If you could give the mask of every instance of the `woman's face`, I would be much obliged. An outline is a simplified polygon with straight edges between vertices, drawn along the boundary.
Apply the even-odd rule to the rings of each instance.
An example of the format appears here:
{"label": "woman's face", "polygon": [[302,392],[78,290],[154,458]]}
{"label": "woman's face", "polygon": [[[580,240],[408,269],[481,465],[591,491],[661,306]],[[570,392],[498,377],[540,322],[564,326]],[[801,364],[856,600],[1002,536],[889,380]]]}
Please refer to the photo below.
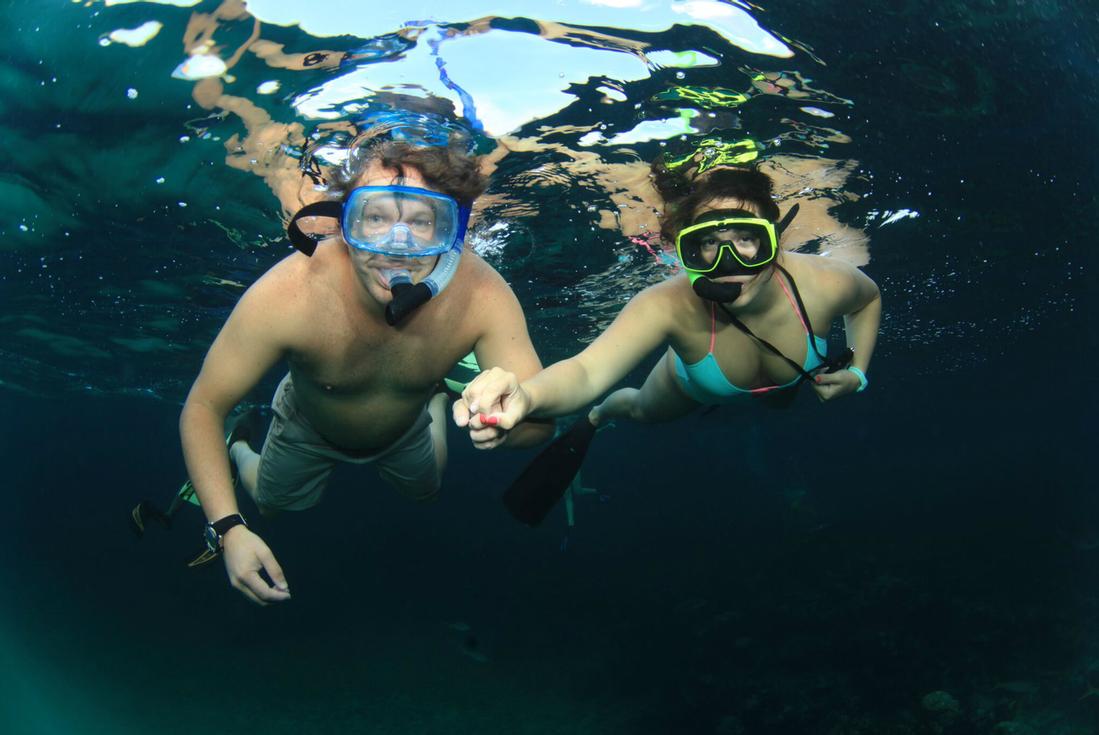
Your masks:
{"label": "woman's face", "polygon": [[[729,227],[708,233],[702,242],[700,253],[707,263],[711,264],[716,260],[723,245],[730,243],[746,261],[754,260],[763,244],[759,238],[758,231],[743,228]],[[720,283],[742,283],[741,295],[733,302],[743,304],[749,302],[758,288],[769,280],[772,272],[772,267],[761,267],[758,271],[750,274],[728,275],[713,277],[712,281]],[[752,202],[733,197],[723,197],[706,201],[693,214],[692,221],[696,221],[707,213],[720,210],[739,210],[750,212],[753,216],[762,218],[760,207]]]}

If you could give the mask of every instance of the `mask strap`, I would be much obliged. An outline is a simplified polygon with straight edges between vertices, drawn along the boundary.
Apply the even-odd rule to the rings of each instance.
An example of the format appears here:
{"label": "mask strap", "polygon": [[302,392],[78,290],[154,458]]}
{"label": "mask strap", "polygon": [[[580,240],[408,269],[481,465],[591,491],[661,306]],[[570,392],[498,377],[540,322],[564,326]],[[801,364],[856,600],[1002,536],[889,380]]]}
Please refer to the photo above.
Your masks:
{"label": "mask strap", "polygon": [[306,205],[296,212],[287,225],[287,234],[293,246],[299,251],[308,256],[312,256],[316,249],[319,238],[315,238],[303,232],[298,225],[298,220],[307,217],[330,217],[338,220],[342,220],[343,202],[329,200],[316,202]]}

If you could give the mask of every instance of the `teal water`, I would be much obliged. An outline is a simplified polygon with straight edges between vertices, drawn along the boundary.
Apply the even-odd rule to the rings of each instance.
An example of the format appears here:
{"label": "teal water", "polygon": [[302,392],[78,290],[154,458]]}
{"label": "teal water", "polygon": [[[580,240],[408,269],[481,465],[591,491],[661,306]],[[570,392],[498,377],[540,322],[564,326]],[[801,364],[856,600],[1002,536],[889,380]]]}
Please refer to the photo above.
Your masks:
{"label": "teal water", "polygon": [[[252,14],[210,21],[221,3],[7,3],[1,124],[8,153],[0,180],[0,446],[9,477],[0,568],[0,733],[335,732],[392,733],[1099,733],[1098,510],[1090,464],[1094,285],[1098,16],[1085,3],[899,3],[880,9],[830,2],[744,6],[727,3],[454,3],[385,8],[346,3],[248,3]],[[583,475],[596,494],[577,499],[577,526],[569,530],[560,508],[535,532],[513,523],[496,498],[531,453],[478,454],[454,431],[445,494],[433,507],[408,506],[353,469],[338,473],[327,502],[309,513],[260,524],[295,584],[292,605],[256,610],[226,586],[221,570],[183,568],[199,539],[197,514],[137,543],[125,523],[137,497],[168,498],[184,478],[176,428],[179,407],[209,343],[245,286],[288,252],[272,182],[301,182],[300,161],[333,161],[363,120],[407,109],[451,113],[478,133],[484,151],[508,143],[478,217],[473,245],[513,284],[544,362],[571,355],[611,320],[627,296],[672,273],[668,258],[643,237],[657,225],[635,176],[661,150],[684,150],[706,137],[755,141],[788,200],[804,204],[809,250],[857,261],[882,285],[886,314],[868,394],[823,408],[804,398],[788,413],[745,418],[713,413],[658,427],[621,426],[598,437]],[[728,451],[706,466],[683,466],[686,437],[699,432]],[[350,55],[333,68],[279,69],[275,44],[288,53]],[[208,33],[206,81],[171,76]],[[232,108],[202,109],[201,88],[217,79]],[[249,399],[264,404],[278,376],[273,374]],[[156,22],[156,35],[115,33]]]}

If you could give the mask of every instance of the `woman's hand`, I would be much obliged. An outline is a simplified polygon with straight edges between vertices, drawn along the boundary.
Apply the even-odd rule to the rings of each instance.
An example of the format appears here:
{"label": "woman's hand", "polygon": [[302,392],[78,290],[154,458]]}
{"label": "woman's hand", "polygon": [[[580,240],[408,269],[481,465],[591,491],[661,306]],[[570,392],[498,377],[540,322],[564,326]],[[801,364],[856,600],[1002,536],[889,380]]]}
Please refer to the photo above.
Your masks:
{"label": "woman's hand", "polygon": [[506,440],[508,432],[526,417],[531,407],[530,397],[520,384],[515,374],[495,367],[481,373],[467,385],[459,399],[454,402],[452,409],[453,418],[457,426],[469,429],[471,439],[477,449],[489,449],[500,445]]}
{"label": "woman's hand", "polygon": [[812,386],[821,401],[828,401],[857,391],[861,384],[859,377],[854,373],[846,369],[842,369],[827,373],[818,373],[814,378]]}

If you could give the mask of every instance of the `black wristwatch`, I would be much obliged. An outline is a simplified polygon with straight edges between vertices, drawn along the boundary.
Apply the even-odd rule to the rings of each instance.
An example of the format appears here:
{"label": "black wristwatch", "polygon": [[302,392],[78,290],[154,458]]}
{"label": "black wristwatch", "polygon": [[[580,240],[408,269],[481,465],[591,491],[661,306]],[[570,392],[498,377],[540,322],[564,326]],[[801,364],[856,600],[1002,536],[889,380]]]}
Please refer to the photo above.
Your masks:
{"label": "black wristwatch", "polygon": [[206,546],[210,553],[216,555],[221,553],[222,549],[222,540],[225,533],[230,529],[239,525],[243,525],[247,527],[247,523],[241,515],[239,513],[226,516],[214,522],[206,524],[204,531],[204,538]]}

